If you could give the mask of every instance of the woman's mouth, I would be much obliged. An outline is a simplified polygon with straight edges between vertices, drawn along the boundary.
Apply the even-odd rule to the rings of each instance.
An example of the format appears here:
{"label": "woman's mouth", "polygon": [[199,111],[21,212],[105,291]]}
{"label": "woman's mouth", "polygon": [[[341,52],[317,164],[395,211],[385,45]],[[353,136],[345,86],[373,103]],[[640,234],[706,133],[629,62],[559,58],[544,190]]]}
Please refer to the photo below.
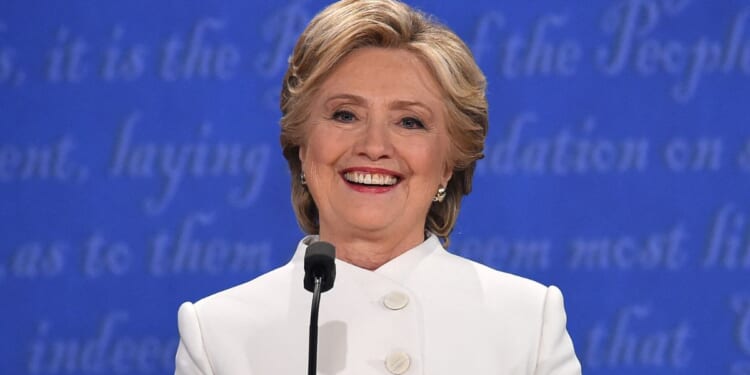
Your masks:
{"label": "woman's mouth", "polygon": [[370,173],[358,171],[351,171],[343,174],[344,179],[349,182],[362,185],[383,186],[393,186],[398,182],[398,178],[394,176],[378,173]]}
{"label": "woman's mouth", "polygon": [[366,193],[384,193],[390,191],[401,181],[401,177],[391,171],[375,168],[352,168],[341,172],[342,177],[349,187],[356,191]]}

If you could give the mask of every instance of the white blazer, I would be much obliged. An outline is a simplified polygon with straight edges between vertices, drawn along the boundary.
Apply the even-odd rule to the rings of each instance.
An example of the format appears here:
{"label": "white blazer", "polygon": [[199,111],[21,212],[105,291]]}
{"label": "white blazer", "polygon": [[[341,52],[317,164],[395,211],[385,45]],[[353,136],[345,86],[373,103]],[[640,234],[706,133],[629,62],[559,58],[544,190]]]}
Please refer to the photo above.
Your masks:
{"label": "white blazer", "polygon": [[[477,375],[488,374],[581,374],[581,368],[566,328],[566,316],[560,291],[520,277],[497,271],[447,252],[432,234],[426,241],[372,272],[336,259],[337,274],[334,289],[322,294],[319,317],[318,373],[327,375],[348,374],[356,375],[379,374]],[[187,302],[179,308],[178,323],[181,339],[176,358],[176,375],[299,375],[307,373],[308,334],[312,294],[303,289],[303,261],[305,248],[317,238],[310,235],[300,242],[295,254],[289,263],[251,281],[208,297],[194,304]]]}

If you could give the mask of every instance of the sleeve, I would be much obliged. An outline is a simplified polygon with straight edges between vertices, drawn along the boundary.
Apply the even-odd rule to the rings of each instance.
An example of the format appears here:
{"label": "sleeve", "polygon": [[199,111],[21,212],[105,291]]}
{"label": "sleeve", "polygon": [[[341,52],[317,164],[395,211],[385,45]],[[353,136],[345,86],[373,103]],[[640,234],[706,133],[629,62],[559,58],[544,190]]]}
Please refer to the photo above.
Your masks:
{"label": "sleeve", "polygon": [[581,375],[581,366],[576,356],[572,341],[566,329],[566,314],[564,308],[563,298],[562,294],[558,288],[554,286],[550,286],[547,290],[545,298],[541,336],[539,342],[539,349],[535,374],[538,375]]}
{"label": "sleeve", "polygon": [[176,355],[175,362],[175,375],[213,375],[207,353],[204,346],[202,333],[197,312],[194,305],[189,302],[185,302],[180,307],[178,313],[178,326],[180,337],[180,341]]}

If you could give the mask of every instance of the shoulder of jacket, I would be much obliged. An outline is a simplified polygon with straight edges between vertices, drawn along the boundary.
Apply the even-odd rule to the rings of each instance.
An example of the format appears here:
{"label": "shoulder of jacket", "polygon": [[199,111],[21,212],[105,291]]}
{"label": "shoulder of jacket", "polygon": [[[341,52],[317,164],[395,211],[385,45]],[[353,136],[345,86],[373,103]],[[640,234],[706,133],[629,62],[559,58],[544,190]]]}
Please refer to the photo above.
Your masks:
{"label": "shoulder of jacket", "polygon": [[252,280],[229,288],[203,298],[195,303],[195,307],[200,315],[221,315],[238,311],[247,311],[247,307],[256,310],[258,306],[264,306],[268,309],[274,307],[273,304],[283,303],[283,299],[278,298],[278,295],[291,288],[296,280],[302,290],[302,279],[294,280],[294,266],[290,263],[258,276]]}
{"label": "shoulder of jacket", "polygon": [[534,301],[534,304],[543,304],[549,289],[549,287],[531,279],[514,274],[498,270],[477,262],[445,251],[444,256],[445,260],[456,265],[460,265],[471,268],[476,276],[481,285],[484,294],[490,297],[496,296],[497,297],[510,298],[530,302]]}

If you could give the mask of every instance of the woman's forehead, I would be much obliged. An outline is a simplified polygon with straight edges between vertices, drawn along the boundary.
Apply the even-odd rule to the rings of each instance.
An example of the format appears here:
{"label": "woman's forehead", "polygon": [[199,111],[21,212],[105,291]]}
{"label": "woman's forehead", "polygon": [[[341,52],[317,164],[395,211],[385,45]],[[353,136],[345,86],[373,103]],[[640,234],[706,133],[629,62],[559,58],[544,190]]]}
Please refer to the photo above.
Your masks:
{"label": "woman's forehead", "polygon": [[331,72],[321,85],[319,93],[324,99],[340,96],[349,96],[366,100],[386,100],[390,102],[415,103],[421,103],[428,106],[443,106],[441,91],[440,87],[426,64],[414,53],[403,49],[366,47],[356,50],[343,58]]}

